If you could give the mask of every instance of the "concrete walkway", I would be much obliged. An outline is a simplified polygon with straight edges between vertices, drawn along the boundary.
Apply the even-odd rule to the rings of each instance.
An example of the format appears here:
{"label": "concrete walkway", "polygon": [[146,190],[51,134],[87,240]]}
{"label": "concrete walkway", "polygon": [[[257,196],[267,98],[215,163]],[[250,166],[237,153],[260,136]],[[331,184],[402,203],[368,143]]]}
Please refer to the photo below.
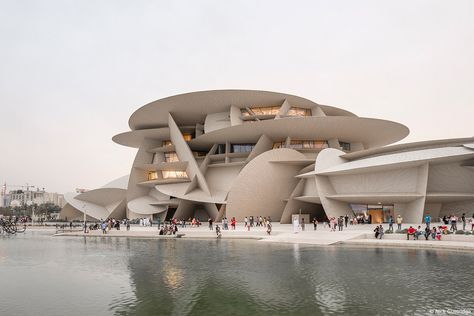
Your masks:
{"label": "concrete walkway", "polygon": [[[474,251],[474,235],[453,235],[443,236],[443,240],[439,241],[430,240],[426,241],[423,237],[419,240],[406,240],[406,235],[402,234],[385,235],[383,240],[373,238],[373,231],[376,225],[359,225],[349,226],[342,231],[331,232],[329,228],[318,224],[318,228],[315,232],[312,225],[306,225],[306,230],[293,233],[293,226],[289,224],[284,224],[274,223],[272,233],[270,236],[266,233],[266,229],[262,227],[252,227],[249,232],[242,223],[238,223],[236,230],[222,230],[222,239],[254,239],[263,242],[294,243],[323,246],[336,245],[378,247],[432,248],[454,250],[467,250]],[[158,235],[158,227],[150,227],[132,226],[130,231],[122,230],[111,230],[104,236],[100,230],[96,231],[92,231],[85,235],[82,231],[64,232],[54,235],[57,236],[113,237],[150,238],[158,239],[165,238],[177,238],[172,235],[163,236]],[[184,239],[215,239],[216,235],[214,230],[209,230],[206,224],[198,228],[194,227],[179,228],[178,234]],[[403,228],[410,227],[407,223]]]}

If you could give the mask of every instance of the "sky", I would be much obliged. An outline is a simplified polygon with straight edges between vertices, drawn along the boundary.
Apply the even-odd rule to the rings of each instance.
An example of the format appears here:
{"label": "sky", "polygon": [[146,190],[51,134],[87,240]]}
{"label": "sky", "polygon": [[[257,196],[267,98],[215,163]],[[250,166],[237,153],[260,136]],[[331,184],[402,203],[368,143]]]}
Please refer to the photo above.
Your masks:
{"label": "sky", "polygon": [[363,117],[381,118],[399,122],[409,127],[410,135],[401,142],[474,136],[474,1],[397,0],[393,1],[289,1],[218,1],[40,0],[0,0],[0,182],[12,185],[30,184],[54,192],[70,192],[77,188],[94,189],[129,172],[137,150],[116,144],[110,139],[116,134],[129,130],[128,119],[133,112],[144,104],[164,97],[192,91],[222,89],[249,89],[274,91],[298,95],[320,103],[341,107]]}

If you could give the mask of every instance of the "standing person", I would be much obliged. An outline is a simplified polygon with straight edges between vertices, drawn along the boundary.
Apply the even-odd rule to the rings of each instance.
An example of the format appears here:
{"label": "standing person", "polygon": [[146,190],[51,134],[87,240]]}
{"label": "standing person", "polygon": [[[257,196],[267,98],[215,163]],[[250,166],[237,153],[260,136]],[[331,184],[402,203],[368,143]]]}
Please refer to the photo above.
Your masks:
{"label": "standing person", "polygon": [[402,229],[402,225],[403,219],[400,214],[399,216],[398,214],[397,219],[397,229],[400,230]]}
{"label": "standing person", "polygon": [[451,226],[450,230],[454,231],[453,232],[457,231],[457,217],[455,215],[451,215],[450,219],[451,221]]}
{"label": "standing person", "polygon": [[304,218],[302,218],[301,221],[301,227],[302,231],[305,231],[305,225]]}
{"label": "standing person", "polygon": [[473,214],[470,222],[471,224],[471,231],[473,231],[474,229],[474,214]]}
{"label": "standing person", "polygon": [[293,229],[294,233],[298,233],[299,229],[299,225],[298,218],[295,216],[293,220]]}
{"label": "standing person", "polygon": [[71,220],[69,224],[70,230],[72,230],[73,224]]}
{"label": "standing person", "polygon": [[213,221],[210,217],[208,220],[209,225],[209,229],[212,230],[213,230]]}
{"label": "standing person", "polygon": [[87,226],[87,221],[84,221],[84,233],[88,233]]}
{"label": "standing person", "polygon": [[315,216],[313,219],[314,230],[316,231],[317,230],[317,226],[318,222]]}
{"label": "standing person", "polygon": [[234,216],[231,221],[232,230],[235,230],[236,226],[236,220]]}
{"label": "standing person", "polygon": [[430,215],[426,215],[425,219],[425,223],[428,228],[430,227],[431,220],[431,216]]}
{"label": "standing person", "polygon": [[244,227],[247,227],[248,223],[248,219],[247,216],[245,216],[244,221]]}
{"label": "standing person", "polygon": [[463,231],[467,230],[466,229],[466,218],[465,213],[462,213],[462,217],[461,218],[463,225]]}
{"label": "standing person", "polygon": [[129,231],[130,231],[130,222],[127,218],[126,220],[126,230]]}
{"label": "standing person", "polygon": [[344,218],[345,227],[347,228],[349,220],[349,216],[346,214]]}
{"label": "standing person", "polygon": [[337,220],[338,227],[338,231],[342,231],[343,229],[343,218],[341,215]]}
{"label": "standing person", "polygon": [[393,234],[393,224],[394,222],[393,217],[391,214],[388,221],[389,225],[389,232],[390,230]]}
{"label": "standing person", "polygon": [[157,223],[158,229],[160,229],[161,222],[161,218],[159,217],[158,216]]}

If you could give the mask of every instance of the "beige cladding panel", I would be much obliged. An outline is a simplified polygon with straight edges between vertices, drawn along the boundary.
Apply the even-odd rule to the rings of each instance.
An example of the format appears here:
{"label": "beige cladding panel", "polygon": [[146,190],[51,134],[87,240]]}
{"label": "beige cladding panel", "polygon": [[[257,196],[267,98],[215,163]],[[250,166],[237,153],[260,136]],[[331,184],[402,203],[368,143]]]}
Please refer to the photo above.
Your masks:
{"label": "beige cladding panel", "polygon": [[403,193],[416,192],[418,173],[418,168],[408,168],[406,169],[393,170],[378,172],[372,172],[335,176],[328,176],[337,194],[377,193]]}
{"label": "beige cladding panel", "polygon": [[288,198],[294,189],[300,179],[294,177],[298,172],[301,167],[297,166],[275,163],[270,161],[281,161],[299,159],[303,159],[304,155],[294,150],[288,149],[277,149],[268,151],[260,155],[246,165],[235,180],[228,195],[226,215],[229,218],[235,217],[239,222],[246,216],[271,216],[272,220],[279,221],[285,206],[285,202],[283,200]]}
{"label": "beige cladding panel", "polygon": [[462,163],[451,163],[449,164],[439,164],[430,166],[428,180],[428,192],[474,192],[474,171],[460,165]]}

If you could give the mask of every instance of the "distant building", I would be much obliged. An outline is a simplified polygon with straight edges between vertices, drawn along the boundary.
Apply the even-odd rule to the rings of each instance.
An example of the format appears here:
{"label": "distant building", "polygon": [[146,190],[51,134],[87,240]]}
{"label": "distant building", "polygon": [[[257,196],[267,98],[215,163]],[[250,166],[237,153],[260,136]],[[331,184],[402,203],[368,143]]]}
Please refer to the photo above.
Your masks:
{"label": "distant building", "polygon": [[7,193],[6,189],[8,186],[4,184],[0,193],[0,207],[21,206],[36,204],[52,203],[61,207],[62,208],[65,204],[64,195],[54,192],[47,192],[43,190],[11,190]]}

